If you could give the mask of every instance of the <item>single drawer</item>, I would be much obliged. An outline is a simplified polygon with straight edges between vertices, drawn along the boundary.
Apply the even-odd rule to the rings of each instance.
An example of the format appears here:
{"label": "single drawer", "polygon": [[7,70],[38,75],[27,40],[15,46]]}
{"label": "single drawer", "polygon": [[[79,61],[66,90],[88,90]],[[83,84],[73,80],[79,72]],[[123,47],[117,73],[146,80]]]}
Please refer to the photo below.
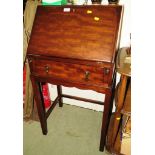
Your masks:
{"label": "single drawer", "polygon": [[37,59],[33,59],[30,66],[31,66],[31,74],[41,77],[48,77],[52,78],[57,79],[57,80],[62,79],[69,82],[79,83],[93,85],[99,85],[105,83],[109,83],[109,81],[111,78],[112,73],[112,69],[110,68],[104,67],[100,67],[88,65],[78,64],[63,62],[58,61]]}

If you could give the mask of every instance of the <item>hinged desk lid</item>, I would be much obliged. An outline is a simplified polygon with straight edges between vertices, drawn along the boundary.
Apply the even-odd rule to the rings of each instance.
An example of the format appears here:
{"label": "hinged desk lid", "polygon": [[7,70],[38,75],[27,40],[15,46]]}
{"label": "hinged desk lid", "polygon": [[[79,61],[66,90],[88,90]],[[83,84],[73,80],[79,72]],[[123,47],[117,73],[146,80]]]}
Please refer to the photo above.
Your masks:
{"label": "hinged desk lid", "polygon": [[122,10],[122,6],[100,5],[87,5],[85,6],[38,6],[34,22],[30,40],[28,48],[28,55],[39,55],[59,57],[66,58],[70,58],[86,60],[94,60],[101,61],[112,62],[114,58],[117,46],[117,42],[119,38],[119,31],[121,15]]}

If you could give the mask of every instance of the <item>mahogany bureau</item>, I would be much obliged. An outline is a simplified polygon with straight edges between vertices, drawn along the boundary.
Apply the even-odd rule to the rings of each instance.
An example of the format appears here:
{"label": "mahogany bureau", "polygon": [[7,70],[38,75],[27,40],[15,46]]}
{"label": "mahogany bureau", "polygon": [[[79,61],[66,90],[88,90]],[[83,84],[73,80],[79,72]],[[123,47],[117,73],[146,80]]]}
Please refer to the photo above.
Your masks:
{"label": "mahogany bureau", "polygon": [[[104,111],[101,132],[100,147],[100,151],[103,151],[105,143],[109,119],[112,109],[112,105],[113,91],[114,89],[116,76],[115,71],[115,58],[119,45],[123,7],[119,5],[88,5],[82,6],[70,5],[68,6],[38,6],[27,51],[27,57],[29,62],[31,74],[31,78],[39,117],[43,134],[47,135],[47,119],[57,102],[61,108],[63,104],[62,98],[65,97],[94,103],[104,105]],[[74,87],[82,89],[88,89],[105,94],[105,101],[103,102],[62,94],[61,85],[69,87]],[[50,108],[46,112],[43,102],[42,90],[40,86],[42,82],[45,82],[57,85],[58,95]]]}

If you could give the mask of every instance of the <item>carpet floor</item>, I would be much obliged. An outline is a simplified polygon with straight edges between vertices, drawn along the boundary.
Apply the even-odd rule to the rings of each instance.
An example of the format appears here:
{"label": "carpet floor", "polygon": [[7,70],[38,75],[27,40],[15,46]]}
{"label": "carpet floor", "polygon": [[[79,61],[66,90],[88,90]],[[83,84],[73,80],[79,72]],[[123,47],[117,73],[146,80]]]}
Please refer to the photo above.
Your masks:
{"label": "carpet floor", "polygon": [[109,155],[109,153],[105,151],[101,152],[99,151],[100,135],[102,116],[102,112],[98,112],[91,110],[78,107],[64,104],[65,105],[61,108],[57,105],[49,117],[47,121],[48,125],[48,133],[47,135],[43,135],[41,131],[40,123],[38,122],[33,121],[25,122],[23,124],[23,130],[24,128],[23,135],[23,154],[26,155]]}

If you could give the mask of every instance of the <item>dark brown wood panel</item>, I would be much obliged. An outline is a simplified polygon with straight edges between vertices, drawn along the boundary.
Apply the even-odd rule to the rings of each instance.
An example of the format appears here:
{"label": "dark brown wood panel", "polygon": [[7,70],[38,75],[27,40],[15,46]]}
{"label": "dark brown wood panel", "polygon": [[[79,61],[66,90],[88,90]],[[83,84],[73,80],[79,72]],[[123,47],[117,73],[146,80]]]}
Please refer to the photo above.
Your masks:
{"label": "dark brown wood panel", "polygon": [[62,79],[48,77],[46,76],[47,77],[40,76],[36,76],[32,75],[36,80],[37,81],[50,83],[54,85],[62,85],[66,87],[74,87],[85,90],[93,90],[100,93],[106,93],[106,89],[105,91],[106,88],[109,89],[112,87],[110,85],[110,87],[106,84],[100,85],[86,84],[82,83],[78,82],[80,83],[75,82]]}
{"label": "dark brown wood panel", "polygon": [[[45,55],[69,58],[83,59],[90,60],[98,60],[102,61],[111,62],[115,54],[115,40],[118,32],[118,28],[117,28],[119,24],[118,19],[120,19],[121,14],[120,13],[122,7],[118,6],[119,7],[107,6],[74,6],[48,7],[43,7],[39,6],[37,10],[37,14],[34,22],[34,26],[32,30],[32,36],[30,40],[30,44],[28,48],[28,53],[38,54]],[[69,8],[71,12],[64,12],[64,8]],[[87,13],[91,11],[93,13]]]}
{"label": "dark brown wood panel", "polygon": [[[66,63],[62,62],[48,60],[36,59],[37,60],[32,60],[32,66],[33,69],[31,70],[33,75],[38,76],[55,78],[59,79],[63,79],[67,81],[70,81],[80,83],[98,85],[107,83],[108,84],[110,79],[111,79],[112,74],[112,70],[111,68],[103,67],[102,68],[88,65],[82,65],[70,63]],[[106,69],[109,70],[107,74],[106,72]]]}

